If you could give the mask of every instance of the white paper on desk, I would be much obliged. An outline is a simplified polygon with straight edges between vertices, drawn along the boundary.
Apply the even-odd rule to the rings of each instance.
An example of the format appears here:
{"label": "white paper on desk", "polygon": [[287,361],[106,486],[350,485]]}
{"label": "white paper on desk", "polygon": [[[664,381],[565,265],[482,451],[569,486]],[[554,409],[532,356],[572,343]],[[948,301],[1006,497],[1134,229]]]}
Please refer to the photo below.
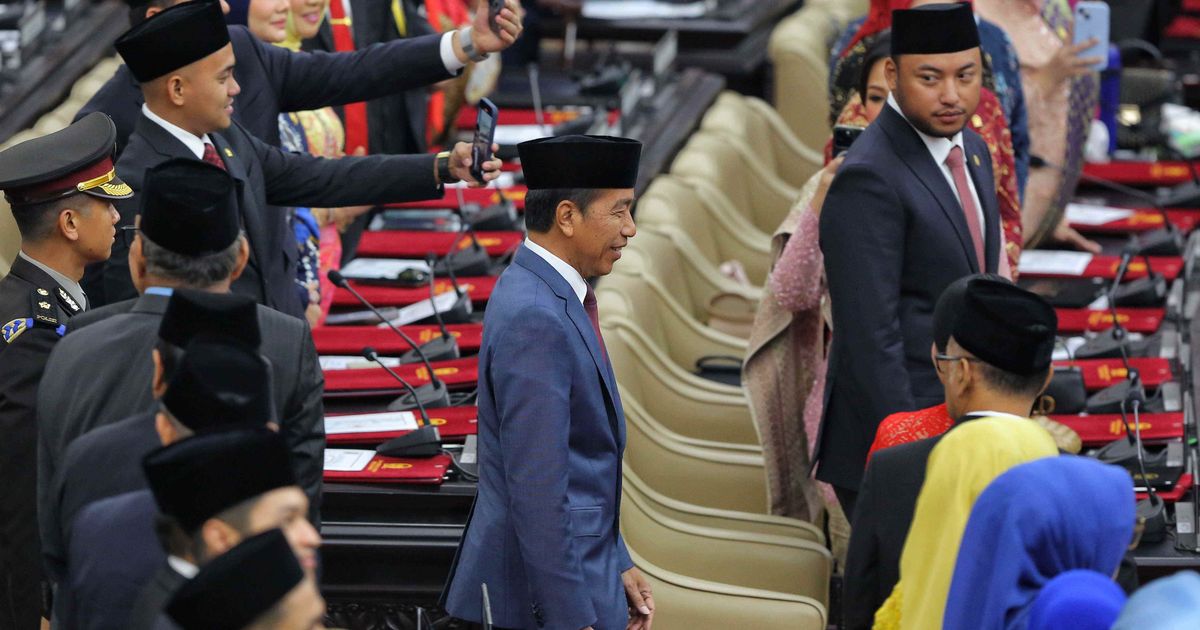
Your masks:
{"label": "white paper on desk", "polygon": [[[454,290],[439,293],[434,299],[426,299],[398,309],[396,317],[390,321],[394,326],[402,326],[433,317],[435,305],[438,313],[443,313],[452,309],[458,300],[458,295]],[[387,323],[380,323],[377,327],[386,327]]]}
{"label": "white paper on desk", "polygon": [[1052,355],[1052,360],[1057,361],[1066,361],[1074,357],[1074,352],[1086,342],[1087,338],[1080,336],[1074,336],[1065,339],[1062,344],[1056,346]]}
{"label": "white paper on desk", "polygon": [[542,126],[534,124],[532,125],[498,125],[495,130],[494,142],[501,145],[514,145],[523,142],[547,136],[551,134],[552,125],[548,125]]}
{"label": "white paper on desk", "polygon": [[1076,203],[1068,203],[1066,209],[1066,217],[1069,223],[1077,225],[1094,226],[1102,225],[1131,217],[1135,214],[1133,210],[1099,205]]}
{"label": "white paper on desk", "polygon": [[397,431],[409,431],[417,429],[416,416],[411,412],[387,412],[332,416],[325,417],[325,428],[326,434],[338,434],[371,433]]}
{"label": "white paper on desk", "polygon": [[358,472],[364,470],[376,454],[374,450],[354,449],[325,449],[324,470],[335,472]]}
{"label": "white paper on desk", "polygon": [[[319,358],[319,364],[322,370],[369,369],[379,367],[376,362],[368,360],[361,356],[349,355],[321,355]],[[398,367],[400,364],[399,358],[395,357],[379,357],[382,363],[388,367]]]}
{"label": "white paper on desk", "polygon": [[1093,255],[1085,252],[1045,250],[1024,250],[1021,255],[1019,268],[1022,274],[1032,274],[1070,276],[1082,276],[1087,267],[1093,261]]}
{"label": "white paper on desk", "polygon": [[422,260],[375,258],[356,258],[340,269],[343,276],[354,279],[395,279],[403,272],[409,269],[413,269],[429,274],[431,270],[427,262]]}
{"label": "white paper on desk", "polygon": [[705,16],[716,3],[704,0],[683,4],[650,0],[589,0],[583,3],[582,16],[586,18],[609,20],[626,20],[656,18],[696,18]]}

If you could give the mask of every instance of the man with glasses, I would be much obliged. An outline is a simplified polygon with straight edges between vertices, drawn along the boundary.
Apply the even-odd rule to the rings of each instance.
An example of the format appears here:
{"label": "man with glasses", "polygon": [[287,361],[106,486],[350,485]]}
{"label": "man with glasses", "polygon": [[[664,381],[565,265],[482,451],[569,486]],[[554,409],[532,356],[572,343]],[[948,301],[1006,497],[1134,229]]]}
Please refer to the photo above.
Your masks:
{"label": "man with glasses", "polygon": [[[1035,402],[1053,377],[1051,362],[1057,327],[1055,311],[1044,299],[1001,278],[979,274],[952,283],[939,299],[933,315],[934,341],[931,348],[932,362],[945,392],[946,408],[955,425],[982,417],[1016,417],[1028,420]],[[927,459],[942,435],[935,436],[877,451],[868,464],[854,513],[845,574],[843,628],[852,629],[870,628],[875,614],[899,579],[900,557],[924,478]]]}

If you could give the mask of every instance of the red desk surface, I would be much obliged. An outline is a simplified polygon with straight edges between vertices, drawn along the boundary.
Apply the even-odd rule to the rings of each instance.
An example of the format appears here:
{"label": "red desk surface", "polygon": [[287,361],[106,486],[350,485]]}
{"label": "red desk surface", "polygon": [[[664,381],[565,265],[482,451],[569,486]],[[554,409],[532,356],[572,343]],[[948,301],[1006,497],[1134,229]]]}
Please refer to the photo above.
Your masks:
{"label": "red desk surface", "polygon": [[[1180,161],[1114,161],[1107,163],[1086,163],[1083,171],[1089,175],[1133,186],[1169,186],[1191,181],[1192,175],[1187,163]],[[1088,185],[1085,181],[1081,185]]]}
{"label": "red desk surface", "polygon": [[[1120,265],[1121,256],[1096,255],[1084,271],[1083,276],[1077,276],[1021,272],[1022,277],[1037,278],[1071,278],[1076,277],[1114,279]],[[1158,257],[1150,256],[1149,260],[1154,271],[1164,276],[1169,281],[1173,281],[1181,272],[1184,264],[1181,257]],[[1146,276],[1146,265],[1141,257],[1131,262],[1124,277],[1126,281]]]}
{"label": "red desk surface", "polygon": [[[359,355],[365,346],[373,347],[385,356],[403,354],[412,348],[388,327],[381,328],[374,326],[322,326],[312,330],[315,344],[318,354]],[[447,329],[458,340],[460,351],[466,353],[476,353],[480,347],[482,336],[482,324],[448,324]],[[435,325],[400,326],[402,331],[419,344],[441,337],[440,328]]]}
{"label": "red desk surface", "polygon": [[[1089,447],[1098,447],[1126,437],[1125,429],[1119,414],[1100,414],[1098,415],[1054,415],[1050,418],[1067,426],[1079,434],[1084,446]],[[1143,441],[1157,441],[1181,438],[1184,433],[1184,413],[1179,413],[1140,414],[1140,428]],[[1128,414],[1129,428],[1133,430],[1133,416]]]}
{"label": "red desk surface", "polygon": [[[352,285],[370,302],[378,307],[387,306],[405,306],[429,299],[430,291],[429,286],[415,287],[395,287],[366,284],[351,281]],[[497,277],[465,277],[457,279],[460,288],[467,292],[474,303],[481,304],[488,300],[497,280]],[[362,304],[346,289],[337,288],[331,305],[345,307],[358,307]],[[453,286],[449,278],[440,278],[435,281],[435,292],[439,294],[453,290]]]}
{"label": "red desk surface", "polygon": [[[439,232],[408,230],[364,231],[356,254],[361,257],[402,258],[424,259],[427,254],[432,253],[438,256],[445,256],[455,240],[459,236],[459,232]],[[525,235],[517,231],[483,231],[476,233],[476,238],[489,255],[495,257],[503,256],[521,244]],[[458,249],[466,249],[473,243],[469,237],[463,237],[459,242]]]}
{"label": "red desk surface", "polygon": [[[1164,222],[1162,215],[1156,209],[1144,208],[1137,208],[1133,216],[1101,225],[1071,224],[1074,228],[1084,233],[1099,234],[1121,234],[1147,232],[1163,227]],[[1170,221],[1183,233],[1190,233],[1200,222],[1200,209],[1168,209],[1167,214]]]}
{"label": "red desk surface", "polygon": [[[534,125],[538,123],[535,109],[504,109],[499,114],[497,122],[502,125]],[[547,108],[544,112],[544,123],[551,126],[569,122],[578,118],[584,112],[578,109],[560,110]],[[460,110],[455,124],[459,129],[468,130],[475,130],[477,118],[477,107],[465,105]]]}
{"label": "red desk surface", "polygon": [[[1121,359],[1087,359],[1072,361],[1057,361],[1053,363],[1057,367],[1077,366],[1082,370],[1085,387],[1091,391],[1099,390],[1123,380],[1128,376]],[[1130,366],[1139,371],[1143,384],[1150,388],[1157,387],[1171,380],[1172,376],[1168,360],[1161,358],[1135,358],[1129,360]]]}
{"label": "red desk surface", "polygon": [[[342,394],[358,392],[393,392],[398,394],[408,391],[383,368],[364,368],[360,369],[325,370],[325,393],[330,394]],[[469,357],[455,360],[433,362],[433,368],[437,376],[451,389],[468,387],[473,387],[478,381],[478,357]],[[400,365],[391,369],[415,388],[429,382],[428,372],[422,363]]]}
{"label": "red desk surface", "polygon": [[450,456],[440,455],[428,459],[406,458],[395,458],[376,455],[364,470],[355,472],[335,471],[325,471],[323,476],[325,482],[384,483],[427,484],[440,484],[450,467]]}
{"label": "red desk surface", "polygon": [[[1169,503],[1174,503],[1183,500],[1184,496],[1194,483],[1193,476],[1189,473],[1183,473],[1177,484],[1170,491],[1157,493],[1160,498]],[[1147,493],[1141,492],[1136,492],[1136,499],[1140,501],[1148,498]]]}
{"label": "red desk surface", "polygon": [[[452,189],[447,189],[444,198],[384,205],[385,208],[436,209],[459,207],[458,194]],[[501,198],[497,190],[491,187],[474,189],[470,188],[463,189],[463,202],[470,203],[488,205],[499,203]],[[527,189],[524,185],[519,185],[504,190],[505,196],[512,200],[518,210],[524,210],[524,200]]]}
{"label": "red desk surface", "polygon": [[[442,439],[456,439],[477,434],[477,418],[478,412],[476,406],[461,406],[427,409],[431,425],[436,426]],[[330,445],[361,444],[369,444],[376,445],[408,433],[410,431],[391,431],[387,432],[340,434],[327,434],[326,443]]]}
{"label": "red desk surface", "polygon": [[[1112,328],[1112,314],[1107,310],[1079,309],[1060,309],[1055,309],[1058,319],[1058,329],[1060,333],[1079,334],[1085,332],[1098,332]],[[1132,332],[1151,334],[1158,331],[1165,316],[1165,310],[1161,308],[1118,308],[1117,316],[1123,327]]]}

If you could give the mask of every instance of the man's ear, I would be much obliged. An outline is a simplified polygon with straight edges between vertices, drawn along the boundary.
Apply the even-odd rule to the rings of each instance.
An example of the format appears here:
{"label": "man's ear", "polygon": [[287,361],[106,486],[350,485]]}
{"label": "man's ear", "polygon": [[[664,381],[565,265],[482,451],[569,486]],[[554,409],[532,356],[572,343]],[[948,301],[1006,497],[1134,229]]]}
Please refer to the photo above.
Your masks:
{"label": "man's ear", "polygon": [[145,279],[147,271],[142,244],[142,240],[140,235],[136,235],[130,246],[129,252],[127,256],[130,272],[131,279],[136,290],[140,293],[144,292],[146,283]]}
{"label": "man's ear", "polygon": [[185,80],[182,75],[175,74],[168,77],[165,81],[165,85],[168,99],[174,106],[181,107],[185,104],[184,89]]}
{"label": "man's ear", "polygon": [[213,558],[225,553],[241,542],[242,536],[230,525],[216,518],[209,518],[201,527],[197,534],[203,540],[208,558]]}
{"label": "man's ear", "polygon": [[581,217],[581,212],[574,202],[566,200],[560,201],[555,210],[555,223],[567,238],[573,236],[575,229],[575,225]]}
{"label": "man's ear", "polygon": [[895,93],[898,85],[898,65],[893,57],[887,57],[884,61],[885,78],[890,92]]}
{"label": "man's ear", "polygon": [[155,429],[159,436],[161,444],[165,446],[172,444],[178,440],[178,434],[174,427],[164,413],[160,411],[156,414],[155,423]]}
{"label": "man's ear", "polygon": [[70,241],[78,241],[80,237],[80,222],[82,218],[82,212],[74,207],[68,207],[60,210],[57,219],[57,226],[60,234]]}
{"label": "man's ear", "polygon": [[238,259],[230,276],[231,282],[239,278],[242,274],[248,262],[250,252],[247,239],[244,237],[239,237],[240,241]]}
{"label": "man's ear", "polygon": [[154,366],[154,370],[152,378],[152,393],[155,399],[159,399],[166,393],[167,385],[165,378],[162,357],[158,348],[152,349],[152,358]]}

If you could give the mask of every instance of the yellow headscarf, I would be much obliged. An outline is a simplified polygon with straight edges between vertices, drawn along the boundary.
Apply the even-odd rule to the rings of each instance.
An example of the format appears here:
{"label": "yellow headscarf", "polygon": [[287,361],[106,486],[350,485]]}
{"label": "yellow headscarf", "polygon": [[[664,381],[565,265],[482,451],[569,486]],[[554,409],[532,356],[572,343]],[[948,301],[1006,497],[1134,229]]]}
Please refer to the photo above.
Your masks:
{"label": "yellow headscarf", "polygon": [[[301,50],[302,40],[295,26],[295,16],[293,12],[289,10],[287,19],[286,34],[285,40],[274,45],[286,48],[294,52]],[[322,23],[328,16],[328,2],[326,2],[326,8],[322,14]]]}
{"label": "yellow headscarf", "polygon": [[1054,440],[1046,430],[1030,420],[997,417],[972,420],[948,432],[933,450],[928,461],[926,478],[918,499],[912,524],[902,552],[900,567],[900,581],[875,616],[874,629],[879,630],[932,630],[941,628],[946,602],[961,539],[974,502],[992,480],[1016,465],[1058,453]]}

